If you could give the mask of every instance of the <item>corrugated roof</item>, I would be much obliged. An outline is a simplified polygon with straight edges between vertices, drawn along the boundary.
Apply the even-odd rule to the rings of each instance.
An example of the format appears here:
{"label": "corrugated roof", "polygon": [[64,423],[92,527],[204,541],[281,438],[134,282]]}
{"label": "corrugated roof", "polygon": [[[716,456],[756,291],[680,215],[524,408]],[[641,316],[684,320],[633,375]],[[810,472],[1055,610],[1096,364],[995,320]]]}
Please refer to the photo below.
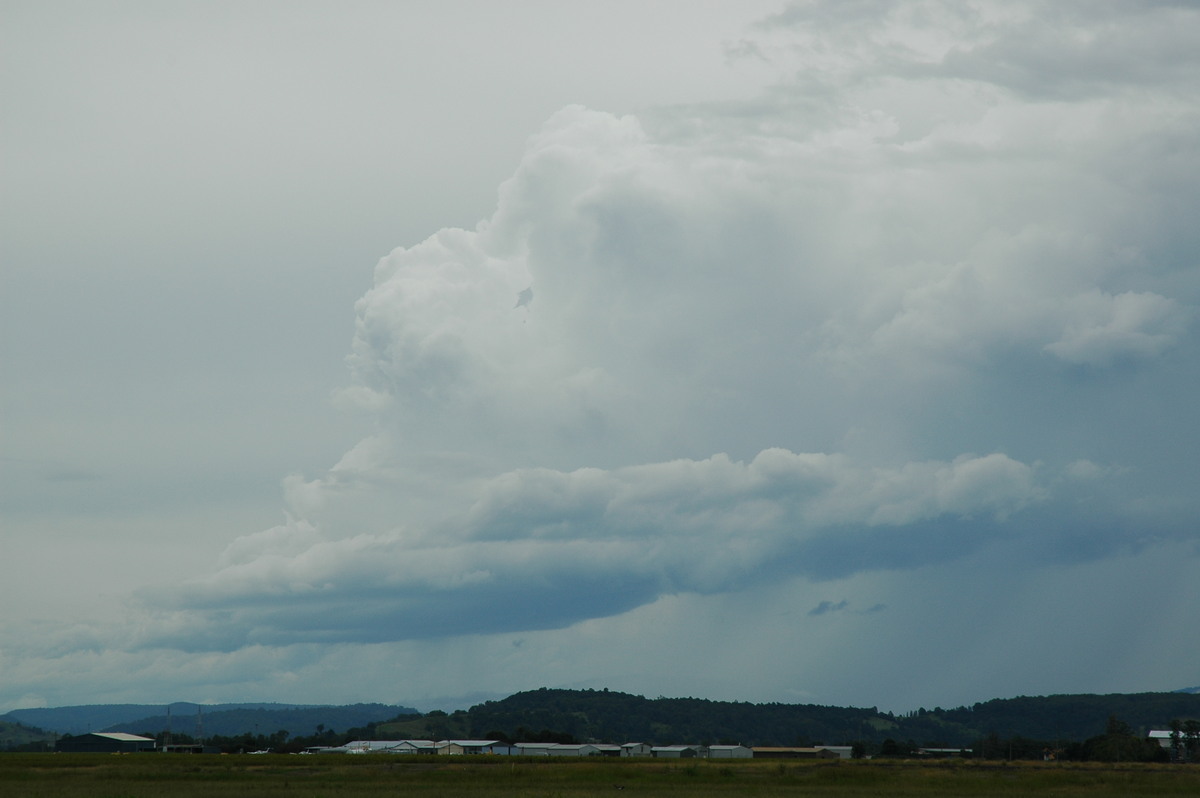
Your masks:
{"label": "corrugated roof", "polygon": [[356,740],[337,747],[339,751],[340,749],[364,751],[362,750],[381,750],[398,745],[404,742],[403,740]]}

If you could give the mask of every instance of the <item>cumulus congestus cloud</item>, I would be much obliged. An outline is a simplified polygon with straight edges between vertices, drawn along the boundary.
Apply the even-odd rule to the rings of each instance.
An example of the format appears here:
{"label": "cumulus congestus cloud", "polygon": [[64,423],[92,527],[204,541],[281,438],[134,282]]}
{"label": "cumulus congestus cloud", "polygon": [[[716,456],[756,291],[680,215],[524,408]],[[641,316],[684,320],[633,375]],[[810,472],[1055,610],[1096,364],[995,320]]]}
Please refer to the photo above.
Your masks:
{"label": "cumulus congestus cloud", "polygon": [[[140,645],[230,649],[253,645],[380,642],[553,629],[628,613],[675,595],[727,596],[781,582],[909,572],[995,549],[994,571],[1099,561],[1157,540],[1195,539],[1182,521],[1196,504],[1181,487],[1191,410],[1180,388],[1195,387],[1195,225],[1178,211],[1198,199],[1195,84],[1146,42],[1160,34],[1173,53],[1192,10],[1134,4],[1056,5],[1060,25],[1041,22],[1033,5],[908,4],[894,7],[802,3],[766,21],[729,52],[755,55],[781,70],[778,84],[754,99],[617,114],[570,105],[536,131],[489,217],[472,229],[446,228],[383,259],[357,307],[349,387],[340,398],[375,412],[380,426],[324,475],[288,480],[289,523],[234,542],[218,570],[154,601],[160,616],[144,630]],[[834,623],[877,614],[880,596],[827,599],[802,615]],[[1131,400],[1154,394],[1155,416],[1128,413]]]}

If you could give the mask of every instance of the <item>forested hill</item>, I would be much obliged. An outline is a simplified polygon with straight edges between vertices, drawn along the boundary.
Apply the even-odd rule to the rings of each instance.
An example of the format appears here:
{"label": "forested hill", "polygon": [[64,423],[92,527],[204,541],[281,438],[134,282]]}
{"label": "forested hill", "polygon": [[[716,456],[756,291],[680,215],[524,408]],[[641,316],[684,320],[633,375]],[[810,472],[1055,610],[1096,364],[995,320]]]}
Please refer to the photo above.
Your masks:
{"label": "forested hill", "polygon": [[32,744],[38,744],[50,737],[51,734],[43,730],[0,718],[0,750],[11,750]]}
{"label": "forested hill", "polygon": [[1171,719],[1200,719],[1200,695],[1183,693],[1142,693],[1138,694],[1080,695],[1059,695],[1040,697],[1023,697],[990,700],[970,707],[938,711],[936,717],[949,723],[957,723],[987,732],[995,732],[1004,737],[1018,735],[1046,740],[1063,739],[1080,739],[1103,732],[1108,718],[1114,716],[1128,724],[1135,732],[1142,734],[1152,729],[1166,729]]}
{"label": "forested hill", "polygon": [[470,708],[472,730],[483,733],[498,729],[509,735],[520,735],[522,729],[534,733],[544,730],[568,734],[579,740],[593,739],[618,742],[639,741],[652,743],[707,742],[739,742],[747,744],[791,744],[848,739],[874,739],[880,732],[894,729],[894,721],[871,709],[713,701],[693,698],[648,698],[616,692],[540,689]]}
{"label": "forested hill", "polygon": [[921,709],[902,715],[878,712],[875,708],[849,708],[796,704],[724,702],[690,698],[650,698],[609,691],[543,689],[521,693],[473,707],[468,712],[472,734],[490,736],[496,731],[513,738],[550,731],[583,740],[715,743],[725,741],[753,745],[800,745],[907,740],[926,746],[968,746],[991,734],[1050,740],[1082,740],[1104,733],[1108,717],[1113,714],[1141,735],[1153,728],[1165,728],[1171,719],[1200,719],[1200,695],[1179,693],[1047,696],[1000,699],[954,709]]}

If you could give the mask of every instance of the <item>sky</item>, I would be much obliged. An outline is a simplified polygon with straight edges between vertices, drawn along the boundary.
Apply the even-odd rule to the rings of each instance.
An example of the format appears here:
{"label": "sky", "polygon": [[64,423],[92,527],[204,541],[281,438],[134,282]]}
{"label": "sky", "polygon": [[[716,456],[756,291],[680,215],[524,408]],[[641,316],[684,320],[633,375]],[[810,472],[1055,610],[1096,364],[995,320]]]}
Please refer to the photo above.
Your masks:
{"label": "sky", "polygon": [[1200,685],[1200,471],[1200,319],[1200,5],[1188,2],[695,2],[81,2],[0,2],[0,148],[0,709],[96,703],[192,701],[376,702],[449,709],[535,687],[606,688],[645,695],[914,709],[1021,695],[1161,691]]}

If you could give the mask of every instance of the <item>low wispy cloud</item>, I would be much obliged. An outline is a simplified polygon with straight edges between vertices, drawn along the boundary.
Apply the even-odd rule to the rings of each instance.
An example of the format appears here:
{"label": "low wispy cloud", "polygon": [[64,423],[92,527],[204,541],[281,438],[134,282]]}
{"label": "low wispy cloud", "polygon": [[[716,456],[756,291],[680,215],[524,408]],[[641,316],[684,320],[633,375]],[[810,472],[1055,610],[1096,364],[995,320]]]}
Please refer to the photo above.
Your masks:
{"label": "low wispy cloud", "polygon": [[821,601],[818,605],[807,613],[811,617],[819,616],[844,610],[849,606],[849,601],[844,599],[836,603],[828,600]]}
{"label": "low wispy cloud", "polygon": [[[768,449],[746,464],[720,455],[701,461],[681,460],[614,470],[582,469],[568,473],[539,468],[506,473],[481,485],[476,503],[466,513],[443,520],[435,530],[327,538],[308,523],[297,521],[233,543],[225,557],[226,567],[212,576],[146,596],[165,621],[149,627],[144,645],[228,649],[245,645],[314,642],[370,642],[564,627],[582,620],[618,614],[674,593],[721,593],[803,572],[814,576],[918,565],[944,557],[942,547],[923,542],[925,521],[966,534],[986,517],[997,523],[1042,496],[1031,468],[1001,455],[962,458],[950,463],[913,463],[897,470],[870,467],[841,456],[799,454]],[[892,561],[829,555],[842,539],[896,535],[903,527],[917,527],[907,538],[915,558]],[[988,544],[987,535],[976,532],[971,548]]]}

